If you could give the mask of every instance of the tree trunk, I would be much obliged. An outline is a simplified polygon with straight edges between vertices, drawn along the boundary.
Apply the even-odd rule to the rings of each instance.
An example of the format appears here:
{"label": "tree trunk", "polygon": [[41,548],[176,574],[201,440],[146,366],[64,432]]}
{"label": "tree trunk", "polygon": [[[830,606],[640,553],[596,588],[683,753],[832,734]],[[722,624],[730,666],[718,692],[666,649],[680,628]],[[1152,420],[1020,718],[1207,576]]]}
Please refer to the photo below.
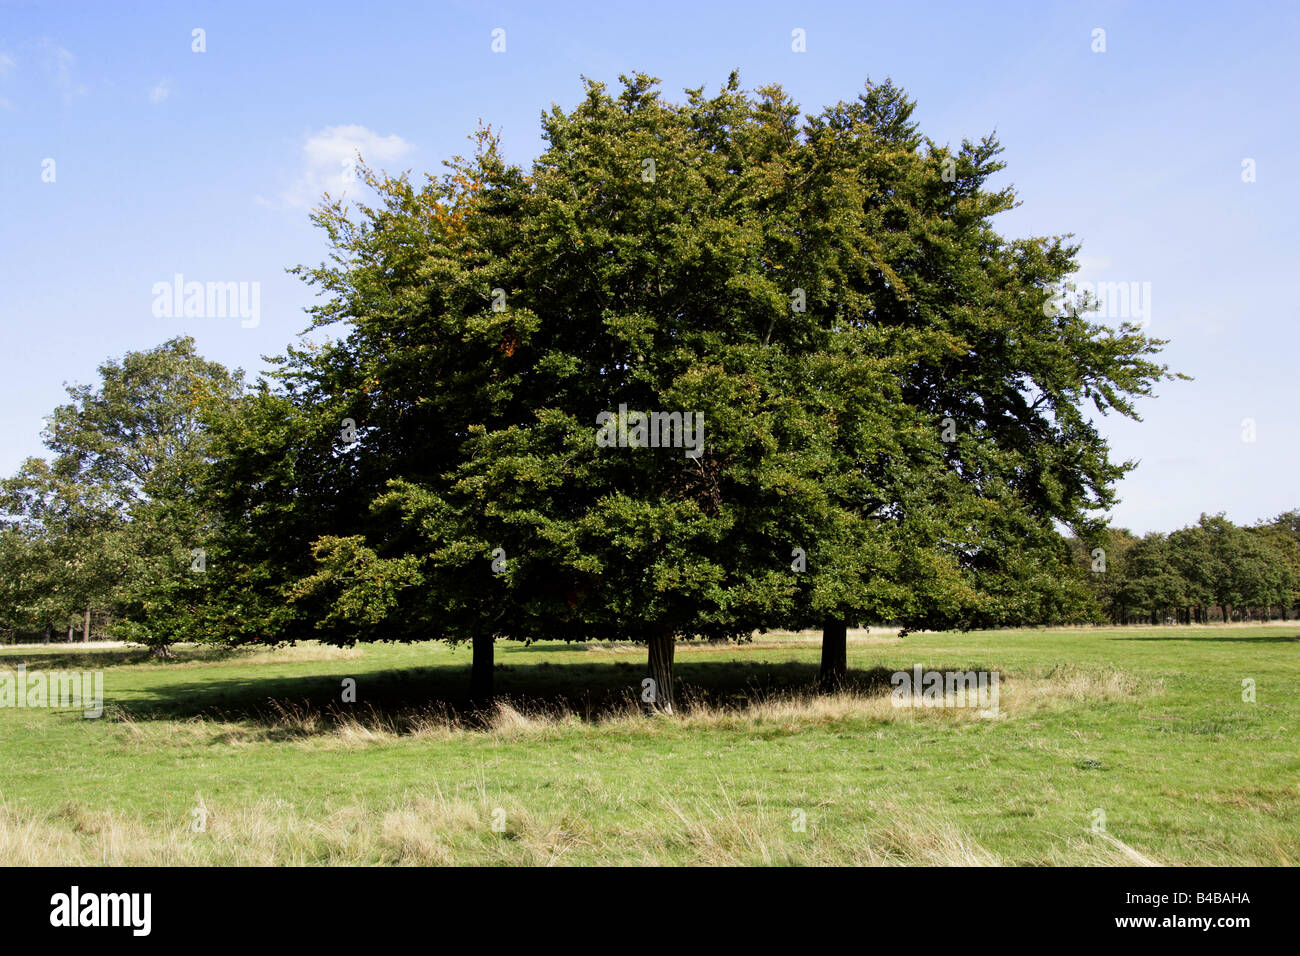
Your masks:
{"label": "tree trunk", "polygon": [[641,699],[648,713],[661,713],[671,715],[674,711],[674,681],[673,666],[675,647],[675,639],[673,633],[653,635],[648,641],[648,664],[649,678],[652,684],[642,684]]}
{"label": "tree trunk", "polygon": [[91,608],[89,605],[85,608],[82,639],[83,643],[89,642],[90,638],[91,624]]}
{"label": "tree trunk", "polygon": [[472,659],[470,695],[472,704],[477,708],[491,704],[494,696],[494,635],[490,633],[475,635],[472,640]]}
{"label": "tree trunk", "polygon": [[74,624],[70,621],[69,621],[67,633],[67,642],[72,643],[74,639]]}
{"label": "tree trunk", "polygon": [[833,691],[842,687],[847,677],[847,622],[832,620],[824,623],[821,661],[818,682],[822,691]]}

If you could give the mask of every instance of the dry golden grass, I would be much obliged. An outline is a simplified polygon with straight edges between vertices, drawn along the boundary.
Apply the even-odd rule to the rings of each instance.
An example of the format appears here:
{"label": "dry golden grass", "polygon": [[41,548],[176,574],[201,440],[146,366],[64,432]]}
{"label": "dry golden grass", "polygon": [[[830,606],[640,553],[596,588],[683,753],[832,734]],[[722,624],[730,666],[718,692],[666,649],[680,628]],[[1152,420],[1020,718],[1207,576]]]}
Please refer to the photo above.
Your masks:
{"label": "dry golden grass", "polygon": [[[576,855],[616,865],[851,865],[997,866],[1013,863],[986,848],[954,822],[931,812],[884,804],[876,812],[879,823],[864,822],[854,835],[824,833],[810,820],[806,831],[795,831],[787,814],[762,807],[744,811],[732,804],[726,793],[685,803],[670,799],[629,807],[620,825],[596,828],[580,807],[537,815],[509,800],[494,800],[483,789],[476,800],[447,800],[439,794],[406,799],[398,805],[375,809],[356,805],[318,814],[271,799],[237,809],[204,805],[203,831],[195,832],[189,819],[158,824],[112,811],[93,811],[71,804],[56,813],[31,816],[0,805],[0,865],[364,865],[563,864]],[[1120,866],[1159,864],[1109,834],[1061,835],[1050,862],[1058,864]]]}

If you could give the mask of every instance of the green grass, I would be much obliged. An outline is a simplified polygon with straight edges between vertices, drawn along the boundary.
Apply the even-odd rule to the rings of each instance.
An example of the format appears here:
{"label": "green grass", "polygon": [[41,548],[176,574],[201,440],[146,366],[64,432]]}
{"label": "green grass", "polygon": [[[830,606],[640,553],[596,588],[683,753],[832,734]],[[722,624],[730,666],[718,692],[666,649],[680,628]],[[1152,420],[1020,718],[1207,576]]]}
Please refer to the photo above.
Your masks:
{"label": "green grass", "polygon": [[[183,647],[173,663],[141,662],[139,649],[0,648],[0,668],[103,669],[107,712],[100,721],[61,711],[0,708],[0,863],[956,863],[1293,865],[1300,861],[1300,625],[995,631],[964,634],[852,635],[849,651],[854,686],[831,699],[809,693],[819,655],[817,635],[765,635],[748,645],[681,644],[676,655],[682,714],[648,719],[635,713],[645,651],[629,645],[498,644],[497,686],[512,704],[481,720],[464,708],[469,652],[437,644],[228,652]],[[1002,676],[1000,717],[980,720],[971,710],[891,708],[887,674],[918,663],[928,668],[997,670]],[[340,703],[342,680],[357,680],[358,704]],[[1256,703],[1241,700],[1245,678],[1255,680]],[[205,827],[190,828],[200,805]]]}

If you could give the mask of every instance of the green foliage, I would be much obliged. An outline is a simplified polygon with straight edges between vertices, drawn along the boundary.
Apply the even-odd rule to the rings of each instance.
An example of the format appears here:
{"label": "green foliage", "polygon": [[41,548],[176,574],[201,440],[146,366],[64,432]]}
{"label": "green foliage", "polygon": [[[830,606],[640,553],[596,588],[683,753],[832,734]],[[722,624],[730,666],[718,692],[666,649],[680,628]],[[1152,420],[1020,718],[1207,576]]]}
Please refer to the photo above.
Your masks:
{"label": "green foliage", "polygon": [[82,482],[73,463],[61,457],[52,463],[29,457],[16,474],[0,483],[0,510],[7,515],[0,554],[4,614],[15,627],[33,631],[61,631],[75,621],[80,625],[85,608],[107,604],[125,562],[124,516],[112,494],[102,487]]}
{"label": "green foliage", "polygon": [[[1094,593],[1109,619],[1119,624],[1137,621],[1161,622],[1167,617],[1187,623],[1208,621],[1210,608],[1217,606],[1222,620],[1231,620],[1235,611],[1242,615],[1267,618],[1276,613],[1289,617],[1300,598],[1300,545],[1290,524],[1294,511],[1267,523],[1248,528],[1236,526],[1222,515],[1202,515],[1197,524],[1167,534],[1152,533],[1135,540],[1123,530],[1111,532],[1106,545],[1106,572],[1091,574]],[[1074,542],[1076,565],[1087,566],[1080,542]]]}
{"label": "green foliage", "polygon": [[3,510],[12,517],[0,566],[19,570],[5,586],[4,605],[31,627],[55,626],[89,608],[108,618],[107,633],[160,646],[203,634],[205,582],[194,568],[214,523],[199,491],[211,451],[205,419],[241,392],[241,376],[196,355],[192,338],[175,338],[151,350],[127,353],[120,361],[109,360],[100,366],[101,385],[68,387],[70,401],[54,410],[44,437],[53,460],[29,459],[16,475],[3,483]]}
{"label": "green foliage", "polygon": [[[1072,621],[1180,600],[1211,587],[1160,541],[1134,544],[1133,566],[1150,572],[1147,584],[1099,588],[1058,531],[1064,525],[1091,543],[1128,462],[1113,462],[1089,414],[1136,415],[1134,401],[1170,375],[1152,360],[1162,346],[1129,324],[1113,329],[1090,320],[1085,303],[1058,304],[1053,291],[1074,272],[1077,248],[1065,237],[1005,239],[993,219],[1017,203],[1011,187],[994,187],[1001,148],[991,136],[950,149],[923,137],[912,120],[913,103],[889,81],[805,117],[778,86],[743,91],[734,73],[716,95],[689,89],[684,103],[665,102],[652,78],[637,73],[614,95],[592,81],[578,106],[542,116],[546,149],[527,172],[503,161],[490,128],[477,131],[473,153],[420,183],[363,169],[375,205],[325,201],[313,216],[333,245],[328,263],[295,270],[322,293],[312,328],[339,334],[289,348],[267,380],[244,392],[240,376],[199,358],[186,338],[101,366],[102,385],[75,387],[49,423],[50,463],[32,460],[3,489],[14,523],[0,543],[11,617],[49,627],[90,606],[111,614],[113,633],[161,644],[183,637],[246,641],[520,638],[661,640],[670,636],[742,637],[755,630],[842,621],[957,628]],[[1230,600],[1295,587],[1268,564],[1283,531],[1260,531],[1226,546],[1207,525],[1202,545],[1215,563],[1234,553]],[[703,447],[607,447],[596,426],[622,408],[703,421]]]}
{"label": "green foliage", "polygon": [[[365,170],[376,206],[324,203],[314,217],[334,245],[330,263],[297,271],[326,295],[313,325],[341,326],[342,338],[287,351],[270,387],[246,398],[221,428],[211,486],[224,518],[223,559],[229,636],[275,640],[318,634],[335,641],[496,636],[575,639],[677,635],[738,636],[759,628],[843,619],[960,627],[1081,618],[1090,606],[1084,574],[1073,568],[1057,523],[1092,533],[1128,463],[1114,463],[1084,409],[1128,415],[1166,371],[1149,359],[1161,346],[1129,325],[1112,331],[1076,308],[1044,308],[1074,266],[1075,247],[1062,238],[1003,239],[991,220],[1017,202],[1011,188],[990,188],[1001,147],[990,137],[949,150],[917,133],[910,99],[888,82],[805,118],[778,86],[743,92],[734,74],[715,96],[689,89],[685,103],[665,102],[652,78],[636,74],[614,96],[592,81],[577,108],[543,115],[546,149],[527,173],[502,161],[490,128],[475,136],[475,154],[420,184]],[[594,441],[598,414],[620,408],[703,415],[706,447],[698,459],[671,448],[606,448]],[[357,444],[339,439],[347,419],[357,426]]]}

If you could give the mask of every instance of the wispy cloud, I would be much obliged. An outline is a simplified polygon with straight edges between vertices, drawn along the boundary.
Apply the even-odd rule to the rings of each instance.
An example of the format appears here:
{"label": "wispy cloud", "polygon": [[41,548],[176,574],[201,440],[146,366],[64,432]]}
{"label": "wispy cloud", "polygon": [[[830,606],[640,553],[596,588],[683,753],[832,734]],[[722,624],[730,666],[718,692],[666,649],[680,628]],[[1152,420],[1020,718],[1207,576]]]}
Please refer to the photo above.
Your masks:
{"label": "wispy cloud", "polygon": [[70,102],[77,97],[87,93],[89,89],[76,78],[76,56],[65,48],[52,41],[46,40],[38,44],[39,59],[43,72],[51,78],[56,89],[65,103]]}
{"label": "wispy cloud", "polygon": [[[300,170],[292,183],[279,197],[281,205],[297,208],[305,208],[315,205],[326,191],[336,198],[356,190],[354,167],[358,154],[369,164],[379,166],[400,160],[415,148],[412,144],[396,134],[383,136],[359,124],[327,127],[308,136],[302,148]],[[258,196],[258,201],[265,205],[274,205]]]}
{"label": "wispy cloud", "polygon": [[159,104],[167,100],[170,94],[170,81],[164,78],[151,88],[148,95],[149,102],[155,104]]}

